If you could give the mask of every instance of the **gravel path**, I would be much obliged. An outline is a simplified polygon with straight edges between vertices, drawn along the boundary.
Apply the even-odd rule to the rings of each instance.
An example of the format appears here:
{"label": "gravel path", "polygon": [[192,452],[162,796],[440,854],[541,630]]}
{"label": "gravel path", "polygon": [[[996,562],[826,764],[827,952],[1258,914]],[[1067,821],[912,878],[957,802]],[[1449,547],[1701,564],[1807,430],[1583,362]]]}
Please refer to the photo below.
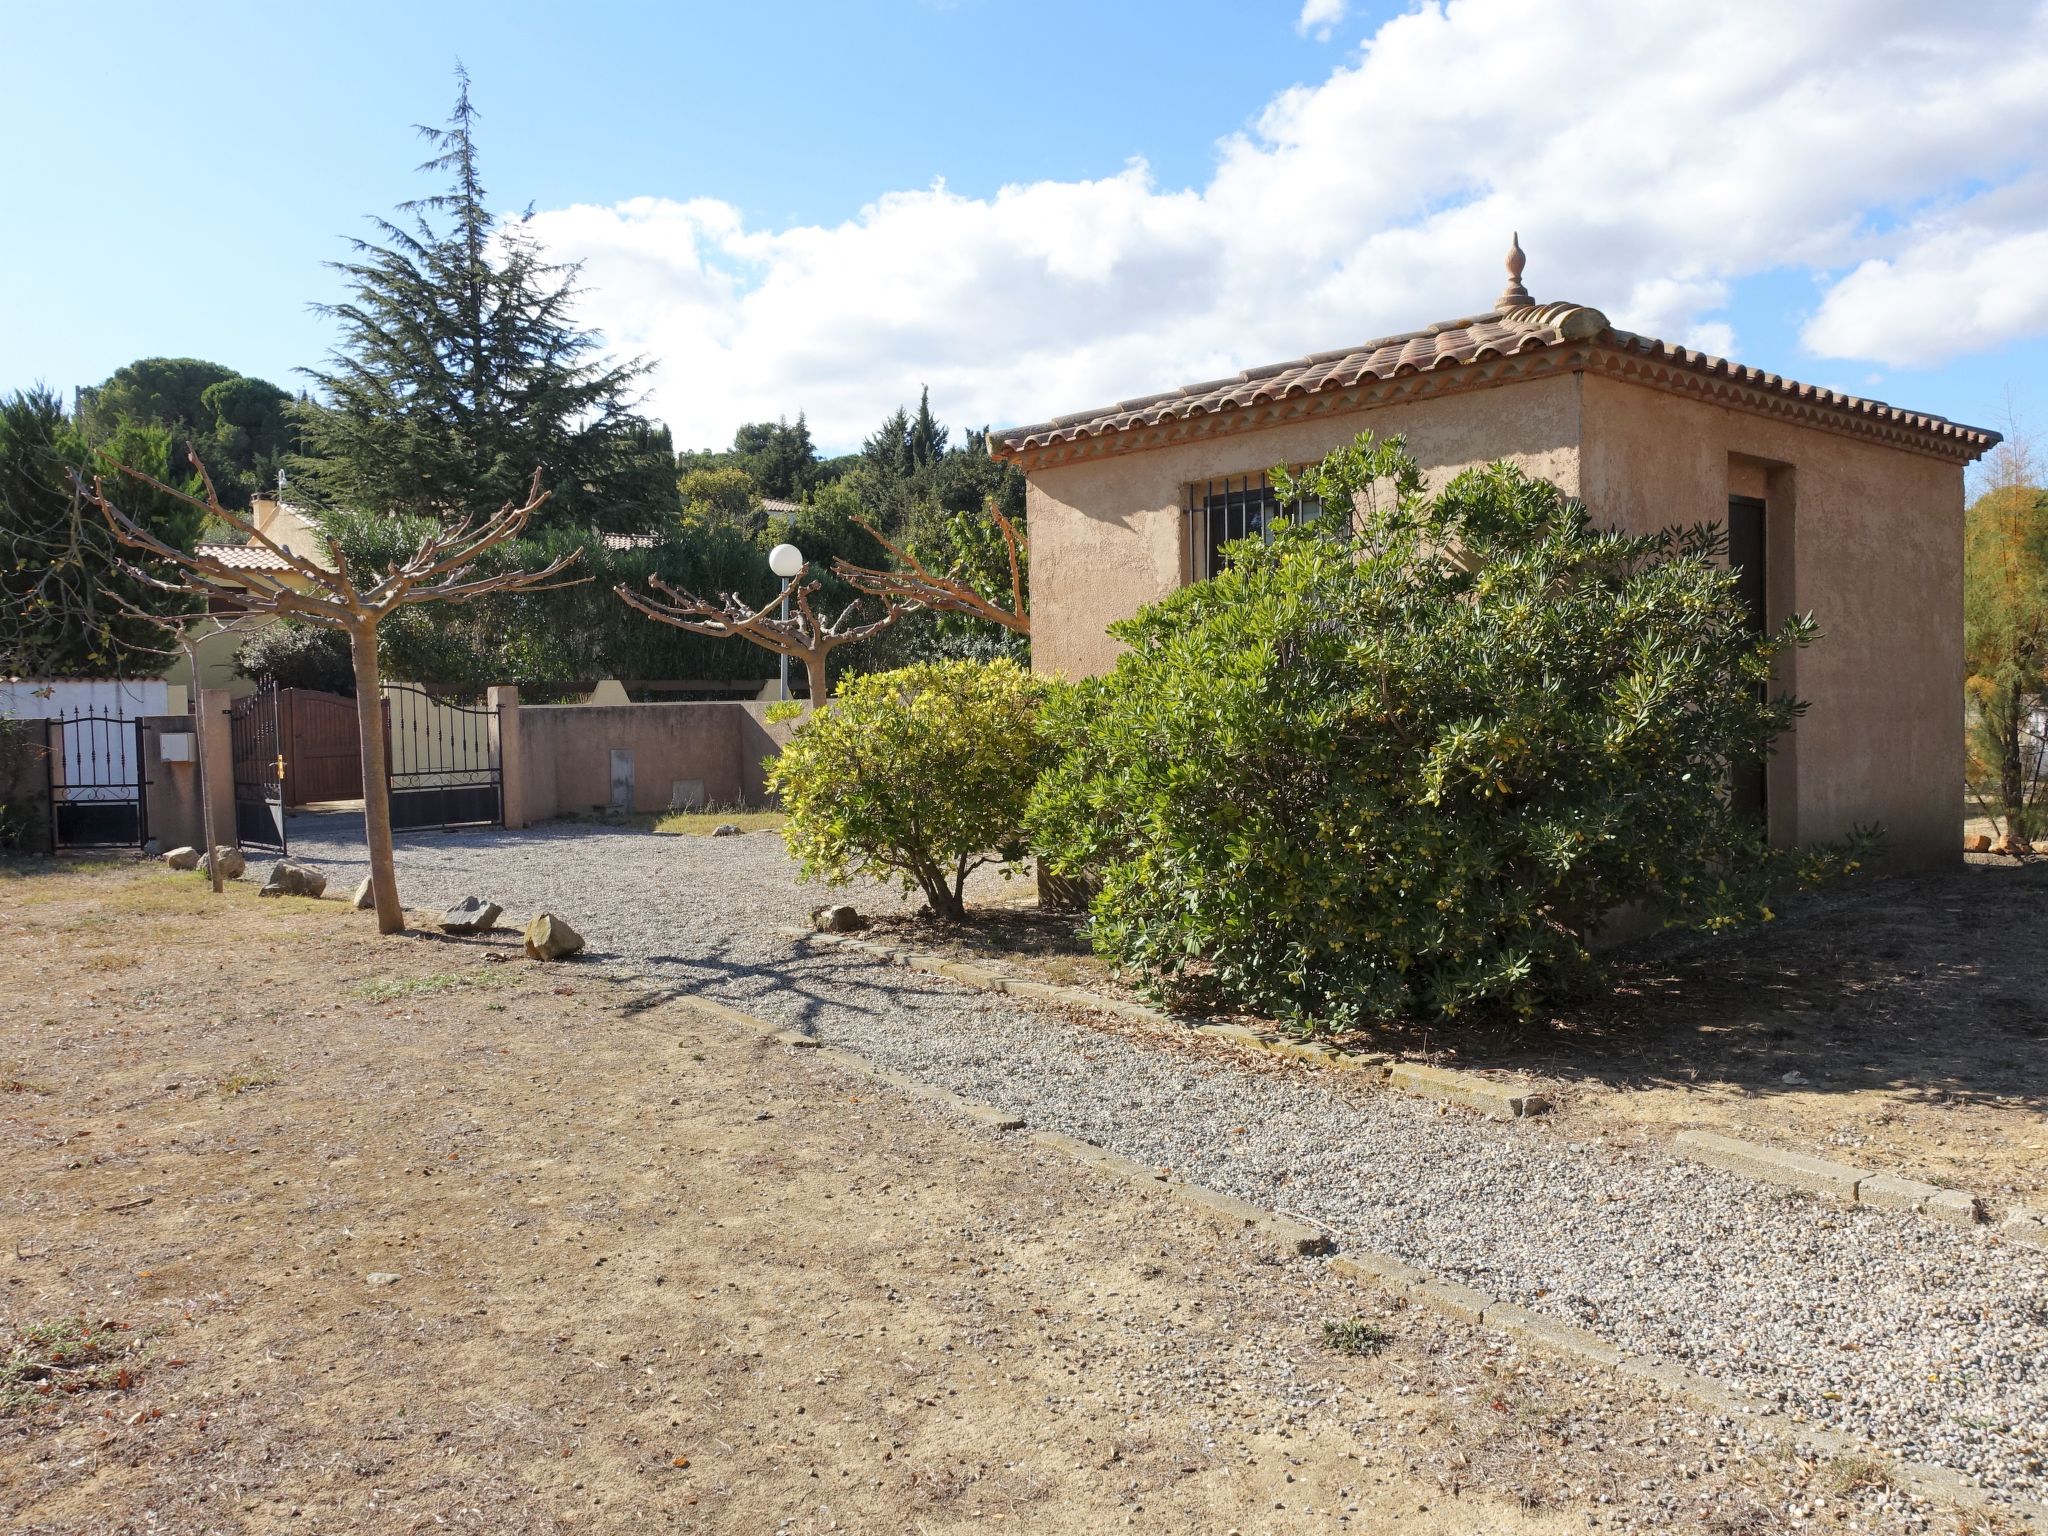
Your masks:
{"label": "gravel path", "polygon": [[[831,896],[796,885],[777,836],[671,837],[568,826],[518,832],[412,835],[399,840],[400,887],[416,906],[477,891],[522,915],[543,900],[591,937],[593,953],[659,988],[702,992],[971,1096],[1185,1177],[1329,1226],[1341,1245],[1373,1247],[1681,1363],[1907,1457],[1937,1462],[2015,1496],[2048,1500],[2048,1266],[2041,1255],[1904,1215],[1829,1205],[1653,1153],[1572,1143],[1546,1122],[1486,1123],[1334,1074],[1273,1076],[1159,1050],[847,952],[798,944],[776,933]],[[292,853],[350,884],[362,874],[360,840],[346,818],[294,818]],[[897,898],[872,889],[854,897],[866,911],[886,910]]]}

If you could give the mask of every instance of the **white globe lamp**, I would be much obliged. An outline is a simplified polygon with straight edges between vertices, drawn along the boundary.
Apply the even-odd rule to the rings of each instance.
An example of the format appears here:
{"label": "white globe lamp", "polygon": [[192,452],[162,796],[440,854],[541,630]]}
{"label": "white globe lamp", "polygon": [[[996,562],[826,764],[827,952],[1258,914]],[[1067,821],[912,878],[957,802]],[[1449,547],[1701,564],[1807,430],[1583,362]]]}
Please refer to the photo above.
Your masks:
{"label": "white globe lamp", "polygon": [[[771,549],[768,558],[770,571],[787,585],[805,569],[805,558],[797,547],[788,543],[779,543]],[[785,652],[780,658],[780,698],[786,702],[789,698],[790,658]],[[788,586],[785,584],[781,597],[780,618],[786,622],[789,616]]]}

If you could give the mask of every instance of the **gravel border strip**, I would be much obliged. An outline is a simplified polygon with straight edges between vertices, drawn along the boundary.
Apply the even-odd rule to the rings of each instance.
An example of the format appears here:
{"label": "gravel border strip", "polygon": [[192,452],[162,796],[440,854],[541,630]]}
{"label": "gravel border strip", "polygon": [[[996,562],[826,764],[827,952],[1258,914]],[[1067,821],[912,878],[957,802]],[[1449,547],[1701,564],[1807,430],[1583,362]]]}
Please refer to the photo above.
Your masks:
{"label": "gravel border strip", "polygon": [[[1674,1139],[1674,1149],[1686,1158],[1717,1168],[1850,1203],[1906,1212],[1954,1226],[1972,1228],[1987,1221],[1985,1201],[1966,1192],[1787,1151],[1716,1132],[1682,1131]],[[2018,1206],[2009,1211],[1997,1230],[2002,1238],[2031,1246],[2048,1248],[2048,1215]]]}
{"label": "gravel border strip", "polygon": [[[1188,1028],[1197,1034],[1334,1069],[1375,1072],[1387,1086],[1418,1097],[1458,1105],[1502,1120],[1547,1113],[1552,1102],[1542,1093],[1467,1072],[1398,1061],[1384,1054],[1348,1051],[1320,1042],[1295,1040],[1232,1024],[1197,1024],[1155,1008],[1075,988],[1039,982],[986,966],[957,961],[942,953],[863,939],[849,934],[788,928],[783,935],[841,947],[977,989],[1079,1006],[1150,1023]],[[1961,1228],[1985,1222],[1986,1204],[1980,1197],[1897,1175],[1875,1172],[1782,1150],[1716,1132],[1683,1131],[1674,1138],[1674,1150],[1688,1159],[1749,1177],[1856,1204],[1899,1211]],[[2048,1250],[2048,1212],[2014,1207],[1998,1228],[2001,1238]]]}
{"label": "gravel border strip", "polygon": [[[1340,1275],[1376,1286],[1458,1321],[1507,1335],[1522,1344],[1615,1371],[1715,1414],[1738,1419],[1793,1450],[1809,1449],[1831,1457],[1874,1461],[1920,1495],[1968,1510],[1995,1512],[2048,1531],[2048,1505],[2000,1496],[1939,1465],[1900,1459],[1855,1436],[1795,1419],[1685,1367],[1652,1356],[1632,1355],[1603,1336],[1424,1271],[1392,1256],[1370,1250],[1334,1251],[1329,1235],[1303,1221],[1203,1186],[1179,1180],[1082,1139],[1049,1130],[1030,1133],[1031,1142],[1147,1192],[1161,1191],[1182,1205],[1260,1235],[1282,1257],[1322,1258]],[[741,1026],[789,1048],[816,1049],[822,1057],[993,1131],[1024,1130],[1025,1116],[976,1101],[869,1061],[861,1055],[709,999],[685,994],[674,1001],[706,1018]]]}
{"label": "gravel border strip", "polygon": [[1234,1024],[1197,1024],[1158,1009],[1080,989],[1035,981],[985,966],[957,961],[941,953],[862,939],[852,935],[792,928],[779,930],[783,935],[842,947],[922,973],[941,976],[968,987],[1030,999],[1058,1002],[1158,1025],[1185,1027],[1200,1035],[1334,1069],[1368,1072],[1398,1091],[1475,1110],[1501,1120],[1545,1114],[1552,1106],[1549,1097],[1533,1089],[1465,1072],[1398,1061],[1383,1053],[1353,1052],[1321,1042],[1290,1039]]}

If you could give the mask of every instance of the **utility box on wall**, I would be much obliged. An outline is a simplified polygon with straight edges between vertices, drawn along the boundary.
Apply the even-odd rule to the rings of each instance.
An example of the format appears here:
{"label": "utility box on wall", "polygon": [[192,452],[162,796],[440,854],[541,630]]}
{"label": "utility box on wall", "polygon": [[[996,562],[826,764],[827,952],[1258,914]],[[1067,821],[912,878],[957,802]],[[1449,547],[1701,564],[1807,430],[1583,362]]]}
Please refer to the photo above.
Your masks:
{"label": "utility box on wall", "polygon": [[631,749],[615,748],[610,750],[610,804],[613,809],[632,810],[635,803],[634,753]]}

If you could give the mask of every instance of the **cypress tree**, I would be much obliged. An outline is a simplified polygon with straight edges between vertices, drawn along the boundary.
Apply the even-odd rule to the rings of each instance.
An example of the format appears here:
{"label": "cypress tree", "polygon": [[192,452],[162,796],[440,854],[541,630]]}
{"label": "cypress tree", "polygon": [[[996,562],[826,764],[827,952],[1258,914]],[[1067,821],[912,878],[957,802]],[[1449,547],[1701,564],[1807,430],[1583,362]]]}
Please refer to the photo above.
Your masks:
{"label": "cypress tree", "polygon": [[547,262],[524,218],[500,219],[491,212],[480,174],[468,75],[457,66],[458,96],[446,128],[419,127],[436,152],[418,170],[447,179],[446,190],[399,206],[401,221],[375,218],[379,240],[352,240],[350,259],[333,264],[354,290],[346,302],[316,307],[339,324],[341,336],[325,370],[308,370],[326,399],[300,408],[305,451],[294,460],[295,480],[335,509],[458,520],[521,498],[537,465],[554,497],[540,521],[617,530],[651,528],[677,515],[671,458],[636,412],[635,384],[648,372],[645,360],[609,361],[596,334],[572,323],[577,267]]}

